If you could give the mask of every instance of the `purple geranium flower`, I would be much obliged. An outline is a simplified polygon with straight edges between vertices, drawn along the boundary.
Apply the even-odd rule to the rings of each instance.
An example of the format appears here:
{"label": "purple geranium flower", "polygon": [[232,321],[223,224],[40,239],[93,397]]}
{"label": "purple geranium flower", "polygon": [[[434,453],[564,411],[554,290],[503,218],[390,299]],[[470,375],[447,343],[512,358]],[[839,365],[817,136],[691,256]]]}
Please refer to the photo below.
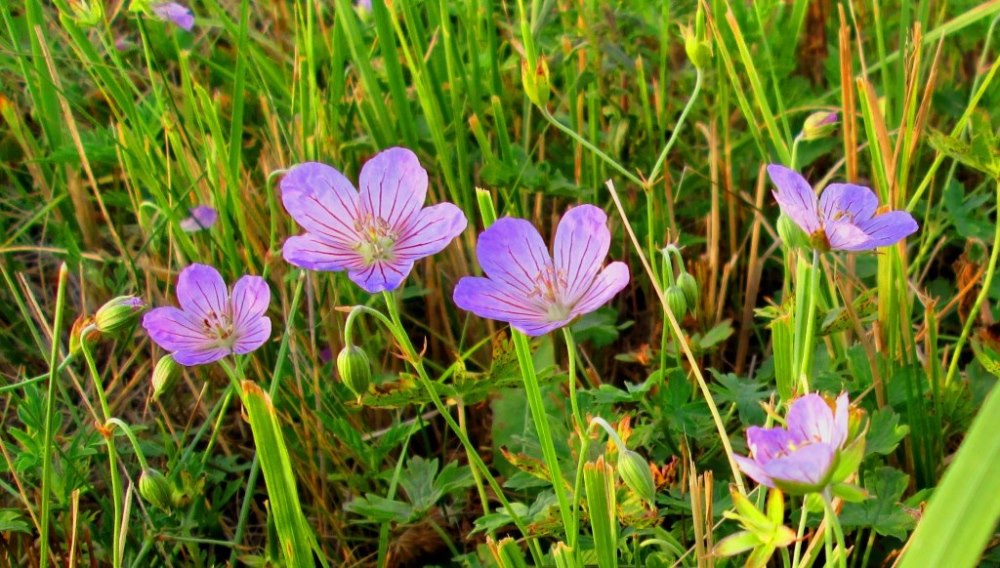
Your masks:
{"label": "purple geranium flower", "polygon": [[832,482],[831,478],[840,453],[848,439],[849,423],[847,394],[843,393],[837,398],[835,411],[819,394],[809,394],[794,400],[787,415],[785,428],[772,428],[750,427],[746,433],[750,456],[733,456],[741,470],[757,482],[768,487],[801,493],[821,490]]}
{"label": "purple geranium flower", "polygon": [[904,211],[891,211],[876,215],[879,205],[878,197],[867,187],[851,184],[832,184],[826,187],[818,201],[808,182],[798,173],[780,165],[773,164],[768,166],[768,172],[777,189],[774,195],[784,213],[810,236],[813,246],[820,250],[865,251],[894,244],[917,230],[918,225],[911,215]]}
{"label": "purple geranium flower", "polygon": [[152,11],[163,21],[168,21],[187,31],[192,31],[195,19],[190,9],[183,5],[177,2],[158,2],[151,6]]}
{"label": "purple geranium flower", "polygon": [[559,222],[554,241],[554,252],[551,256],[537,229],[528,221],[515,218],[499,219],[480,235],[477,246],[478,259],[487,277],[465,277],[460,280],[452,295],[457,306],[485,318],[508,322],[516,329],[528,335],[538,336],[565,325],[578,316],[594,311],[625,287],[629,280],[628,266],[621,262],[614,262],[601,269],[610,246],[611,236],[606,224],[608,218],[601,209],[592,205],[582,205],[570,209]]}
{"label": "purple geranium flower", "polygon": [[370,293],[395,290],[410,272],[416,260],[439,252],[465,229],[467,222],[464,213],[455,204],[443,203],[424,208],[428,179],[415,154],[406,148],[391,148],[377,154],[362,167],[359,180],[360,192],[336,169],[321,163],[304,163],[293,167],[281,180],[281,197],[287,211],[307,232],[287,239],[283,248],[283,256],[289,263],[307,269],[327,271],[347,271],[349,278]]}
{"label": "purple geranium flower", "polygon": [[180,228],[186,232],[195,232],[209,228],[214,225],[218,218],[218,211],[210,206],[204,205],[200,205],[193,208],[189,209],[190,216],[180,222]]}
{"label": "purple geranium flower", "polygon": [[246,354],[258,348],[271,336],[271,321],[265,314],[270,301],[270,289],[262,277],[244,276],[234,284],[231,295],[218,271],[213,267],[201,264],[192,264],[182,271],[178,279],[176,293],[181,308],[165,307],[154,309],[145,315],[141,323],[155,343],[172,354],[177,363],[188,366],[213,362],[231,353]]}

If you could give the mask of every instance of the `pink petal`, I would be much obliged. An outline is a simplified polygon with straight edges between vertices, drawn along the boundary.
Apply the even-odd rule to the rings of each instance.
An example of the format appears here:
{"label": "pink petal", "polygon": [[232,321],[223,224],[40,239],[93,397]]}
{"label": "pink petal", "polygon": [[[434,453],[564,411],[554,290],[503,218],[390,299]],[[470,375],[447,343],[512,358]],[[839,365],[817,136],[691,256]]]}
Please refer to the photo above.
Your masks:
{"label": "pink petal", "polygon": [[501,218],[479,235],[477,246],[477,254],[480,264],[487,275],[508,289],[526,297],[537,293],[539,277],[548,273],[552,265],[552,261],[546,246],[536,228],[527,220],[512,218]]}
{"label": "pink petal", "polygon": [[836,428],[833,412],[828,404],[820,395],[814,393],[800,397],[793,402],[786,418],[788,431],[799,441],[820,442],[832,442]]}
{"label": "pink petal", "polygon": [[271,299],[269,286],[263,278],[256,276],[243,276],[233,286],[231,300],[233,324],[237,328],[241,328],[260,318],[266,311]]}
{"label": "pink petal", "polygon": [[217,341],[206,333],[203,322],[190,314],[174,307],[159,307],[148,312],[143,316],[142,325],[155,343],[166,351],[194,350],[215,346]]}
{"label": "pink petal", "polygon": [[844,221],[856,224],[870,219],[875,213],[879,205],[878,197],[867,187],[851,184],[838,183],[827,186],[820,197],[819,204],[822,217],[825,222],[836,221]]}
{"label": "pink petal", "polygon": [[270,337],[272,328],[270,319],[265,316],[263,317],[257,317],[243,322],[238,328],[236,332],[236,338],[233,345],[233,351],[238,354],[245,354],[254,351],[267,341]]}
{"label": "pink petal", "polygon": [[369,293],[376,293],[395,290],[410,272],[413,266],[413,261],[396,260],[392,261],[381,260],[360,268],[353,268],[348,271],[349,278]]}
{"label": "pink petal", "polygon": [[809,235],[815,233],[820,227],[817,209],[817,199],[810,185],[799,173],[780,165],[773,164],[766,167],[771,179],[777,188],[774,195],[784,213]]}
{"label": "pink petal", "polygon": [[206,318],[210,319],[228,312],[228,306],[229,294],[226,285],[218,271],[213,267],[202,264],[192,264],[183,270],[178,277],[176,292],[179,303],[183,309],[199,320]]}
{"label": "pink petal", "polygon": [[406,227],[423,207],[427,191],[427,173],[421,166],[415,154],[406,148],[395,147],[382,151],[366,162],[362,168],[359,179],[361,211],[386,221],[390,226],[399,229]]}
{"label": "pink petal", "polygon": [[857,226],[848,222],[835,221],[827,223],[824,228],[826,237],[831,249],[838,250],[854,251],[871,249],[869,235],[862,230]]}
{"label": "pink petal", "polygon": [[785,481],[797,484],[814,485],[823,481],[826,477],[834,460],[835,452],[833,447],[825,443],[818,443],[805,446],[785,456],[774,459],[762,467],[771,479],[779,482]]}
{"label": "pink petal", "polygon": [[324,239],[309,233],[288,238],[283,245],[283,256],[288,263],[311,270],[330,271],[337,271],[351,269],[359,269],[365,266],[364,259],[356,250],[340,243]]}
{"label": "pink petal", "polygon": [[744,456],[734,455],[732,456],[741,470],[752,479],[759,484],[770,488],[774,487],[773,481],[761,465],[754,460]]}
{"label": "pink petal", "polygon": [[472,312],[480,317],[516,324],[522,327],[538,327],[548,325],[552,323],[548,316],[548,307],[540,301],[524,295],[519,289],[510,287],[491,279],[479,277],[463,277],[456,286],[453,292],[453,300],[459,308]]}
{"label": "pink petal", "polygon": [[172,354],[176,362],[182,365],[187,366],[199,365],[214,362],[226,356],[230,353],[229,349],[222,347],[207,347],[202,349],[186,351],[177,351]]}
{"label": "pink petal", "polygon": [[335,169],[322,163],[309,162],[293,166],[280,182],[281,196],[284,207],[300,226],[324,240],[351,246],[360,240],[355,229],[355,221],[358,215],[358,193],[349,180]]}
{"label": "pink petal", "polygon": [[849,405],[848,394],[845,392],[839,395],[836,401],[836,406],[834,414],[834,431],[831,443],[834,447],[839,448],[843,445],[847,438],[849,431]]}
{"label": "pink petal", "polygon": [[859,224],[860,229],[866,233],[870,239],[868,243],[868,249],[894,244],[917,231],[919,227],[913,217],[905,211],[891,211],[877,216],[870,220]]}
{"label": "pink petal", "polygon": [[553,263],[560,278],[565,278],[564,301],[568,304],[574,304],[590,288],[602,267],[610,245],[611,235],[607,225],[607,217],[603,210],[592,205],[583,205],[572,208],[564,214],[558,225],[554,241]]}
{"label": "pink petal", "polygon": [[435,254],[445,248],[453,239],[464,231],[467,225],[467,220],[461,209],[450,203],[442,203],[421,210],[410,225],[406,229],[392,248],[392,253],[396,259],[412,261]]}
{"label": "pink petal", "polygon": [[622,290],[629,283],[629,268],[624,262],[613,262],[603,269],[577,303],[572,309],[572,316],[582,315],[593,311],[605,304]]}

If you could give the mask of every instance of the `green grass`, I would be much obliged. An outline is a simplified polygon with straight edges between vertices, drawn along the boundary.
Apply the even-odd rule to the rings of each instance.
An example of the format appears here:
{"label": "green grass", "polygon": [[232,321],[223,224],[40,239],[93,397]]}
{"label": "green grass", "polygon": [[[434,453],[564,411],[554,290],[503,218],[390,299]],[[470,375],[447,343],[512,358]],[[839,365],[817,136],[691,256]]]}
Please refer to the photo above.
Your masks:
{"label": "green grass", "polygon": [[[740,564],[745,559],[709,559],[710,546],[739,529],[721,513],[732,508],[729,483],[762,508],[765,494],[736,472],[729,453],[746,453],[744,427],[778,418],[804,367],[811,388],[831,395],[845,389],[871,419],[858,485],[875,489],[866,503],[838,503],[853,566],[879,566],[908,546],[922,554],[950,554],[929,531],[976,525],[956,562],[996,561],[996,518],[962,447],[968,429],[995,430],[1000,417],[976,414],[996,380],[971,351],[998,315],[996,131],[999,2],[612,2],[553,0],[374,1],[371,11],[336,2],[198,0],[191,34],[125,5],[109,5],[90,23],[79,15],[94,2],[18,0],[0,3],[0,306],[0,525],[3,562],[12,565],[211,565],[280,562],[311,548],[331,565],[488,565],[618,563]],[[387,307],[339,274],[299,271],[281,259],[283,239],[300,231],[279,202],[281,172],[302,161],[323,161],[355,180],[364,161],[395,144],[414,149],[431,178],[428,202],[452,201],[464,210],[471,227],[442,253],[421,261]],[[633,281],[611,304],[573,326],[574,358],[558,334],[531,341],[454,307],[450,294],[459,277],[480,272],[474,249],[484,211],[529,218],[548,238],[567,206],[590,202],[607,210],[614,237],[609,258],[629,263]],[[243,376],[261,388],[248,409],[219,365],[186,368],[169,395],[152,398],[150,375],[161,354],[137,324],[75,350],[80,332],[104,301],[133,293],[154,306],[173,304],[176,273],[192,262],[212,264],[231,282],[245,273],[264,275],[272,289],[273,340],[238,363]],[[865,255],[825,254],[814,273],[779,239],[766,163],[793,165],[816,185],[846,180],[871,186],[886,204],[911,211],[921,227],[904,245]],[[597,481],[618,510],[610,525],[589,516],[585,495],[574,495],[572,473],[585,462],[588,490],[616,451],[599,443],[581,444],[565,384],[572,359],[582,416],[600,416],[659,471],[656,510],[648,510],[614,475]],[[350,305],[382,310],[408,335],[396,337],[376,318],[358,317],[352,335],[373,362],[376,388],[358,403],[334,370]],[[687,315],[668,313],[662,294],[682,268],[696,278],[700,299]],[[144,461],[166,475],[174,506],[152,507],[136,490]],[[806,116],[817,110],[838,111],[842,121],[832,136],[805,142],[798,135]],[[802,531],[801,558],[829,563],[816,508]],[[177,225],[197,203],[217,207],[221,219],[209,232],[185,233]],[[688,58],[682,25],[713,54],[697,69]],[[931,501],[925,530],[910,515],[932,498],[939,482],[952,508]],[[802,289],[812,273],[816,318],[809,323]],[[803,500],[791,497],[786,525],[797,528]],[[561,469],[567,486],[553,493],[549,473]],[[531,416],[549,416],[539,441]],[[969,443],[993,452],[981,434],[969,434]],[[664,263],[661,249],[678,245],[681,254]],[[129,444],[112,418],[131,428]],[[316,538],[295,533],[303,521]]]}

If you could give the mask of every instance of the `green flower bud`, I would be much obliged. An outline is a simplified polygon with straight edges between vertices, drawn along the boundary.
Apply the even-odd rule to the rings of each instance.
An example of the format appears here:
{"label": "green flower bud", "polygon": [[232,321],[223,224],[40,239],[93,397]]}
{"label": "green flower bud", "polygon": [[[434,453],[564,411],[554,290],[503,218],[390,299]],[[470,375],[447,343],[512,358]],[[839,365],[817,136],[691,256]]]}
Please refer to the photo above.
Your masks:
{"label": "green flower bud", "polygon": [[160,358],[154,369],[152,377],[153,395],[154,399],[172,390],[177,381],[180,376],[180,366],[174,359],[171,353]]}
{"label": "green flower bud", "polygon": [[806,141],[813,141],[828,137],[836,130],[839,121],[838,113],[827,111],[819,111],[809,115],[804,122],[801,134],[802,139]]}
{"label": "green flower bud", "polygon": [[369,359],[364,350],[357,346],[351,345],[342,349],[337,358],[337,369],[343,382],[359,399],[368,389],[371,383],[372,375]]}
{"label": "green flower bud", "polygon": [[683,291],[688,307],[693,311],[696,309],[699,301],[700,292],[698,284],[694,276],[684,270],[677,278],[677,286]]}
{"label": "green flower bud", "polygon": [[102,333],[111,333],[122,329],[132,323],[136,316],[145,306],[142,299],[129,295],[115,297],[100,307],[94,317],[94,326]]}
{"label": "green flower bud", "polygon": [[786,245],[791,248],[811,248],[812,244],[809,236],[788,216],[783,213],[779,216],[777,223],[777,231],[779,236]]}
{"label": "green flower bud", "polygon": [[685,51],[692,64],[698,69],[704,70],[710,65],[713,55],[713,51],[711,43],[707,41],[703,34],[699,34],[689,26],[680,26],[681,34],[684,40]]}
{"label": "green flower bud", "polygon": [[665,293],[667,304],[670,310],[678,320],[682,318],[686,312],[688,307],[685,293],[680,287],[675,285],[668,288]]}
{"label": "green flower bud", "polygon": [[540,57],[537,61],[534,69],[531,69],[527,61],[522,62],[522,78],[523,88],[529,99],[537,106],[544,108],[549,100],[550,90],[550,72],[545,58]]}
{"label": "green flower bud", "polygon": [[629,488],[647,503],[653,504],[655,496],[655,483],[648,463],[641,455],[634,451],[622,447],[618,457],[617,466],[618,473]]}
{"label": "green flower bud", "polygon": [[69,5],[71,10],[70,15],[77,25],[84,28],[93,28],[98,26],[102,21],[104,17],[104,2],[100,0],[77,0]]}
{"label": "green flower bud", "polygon": [[171,484],[163,474],[157,470],[152,468],[147,468],[142,473],[138,482],[138,491],[145,501],[153,506],[163,510],[169,510],[172,506],[172,502],[171,498],[172,492]]}

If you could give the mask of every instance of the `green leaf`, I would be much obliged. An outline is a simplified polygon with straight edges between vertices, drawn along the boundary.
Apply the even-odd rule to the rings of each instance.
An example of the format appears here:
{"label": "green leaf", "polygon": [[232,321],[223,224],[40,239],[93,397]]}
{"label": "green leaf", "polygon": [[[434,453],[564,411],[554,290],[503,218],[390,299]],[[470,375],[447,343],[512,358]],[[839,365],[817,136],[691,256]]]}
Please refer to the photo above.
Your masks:
{"label": "green leaf", "polygon": [[868,474],[865,479],[865,487],[871,498],[860,503],[849,503],[845,505],[840,517],[843,527],[872,527],[879,535],[895,537],[905,541],[907,533],[915,526],[915,519],[906,512],[900,504],[901,497],[908,484],[908,475],[891,467],[881,466]]}
{"label": "green leaf", "polygon": [[28,534],[32,532],[28,524],[22,517],[20,512],[14,509],[2,509],[0,512],[0,533],[5,533],[16,532]]}
{"label": "green leaf", "polygon": [[899,424],[899,416],[890,407],[885,407],[874,412],[871,416],[866,440],[865,457],[875,454],[888,455],[892,453],[909,432],[909,426]]}
{"label": "green leaf", "polygon": [[744,424],[762,424],[766,416],[760,403],[769,397],[769,391],[766,386],[757,381],[739,377],[731,373],[723,374],[714,370],[710,369],[717,383],[711,385],[711,389],[716,396],[716,400],[719,405],[730,403],[735,405],[739,413],[740,421]]}

